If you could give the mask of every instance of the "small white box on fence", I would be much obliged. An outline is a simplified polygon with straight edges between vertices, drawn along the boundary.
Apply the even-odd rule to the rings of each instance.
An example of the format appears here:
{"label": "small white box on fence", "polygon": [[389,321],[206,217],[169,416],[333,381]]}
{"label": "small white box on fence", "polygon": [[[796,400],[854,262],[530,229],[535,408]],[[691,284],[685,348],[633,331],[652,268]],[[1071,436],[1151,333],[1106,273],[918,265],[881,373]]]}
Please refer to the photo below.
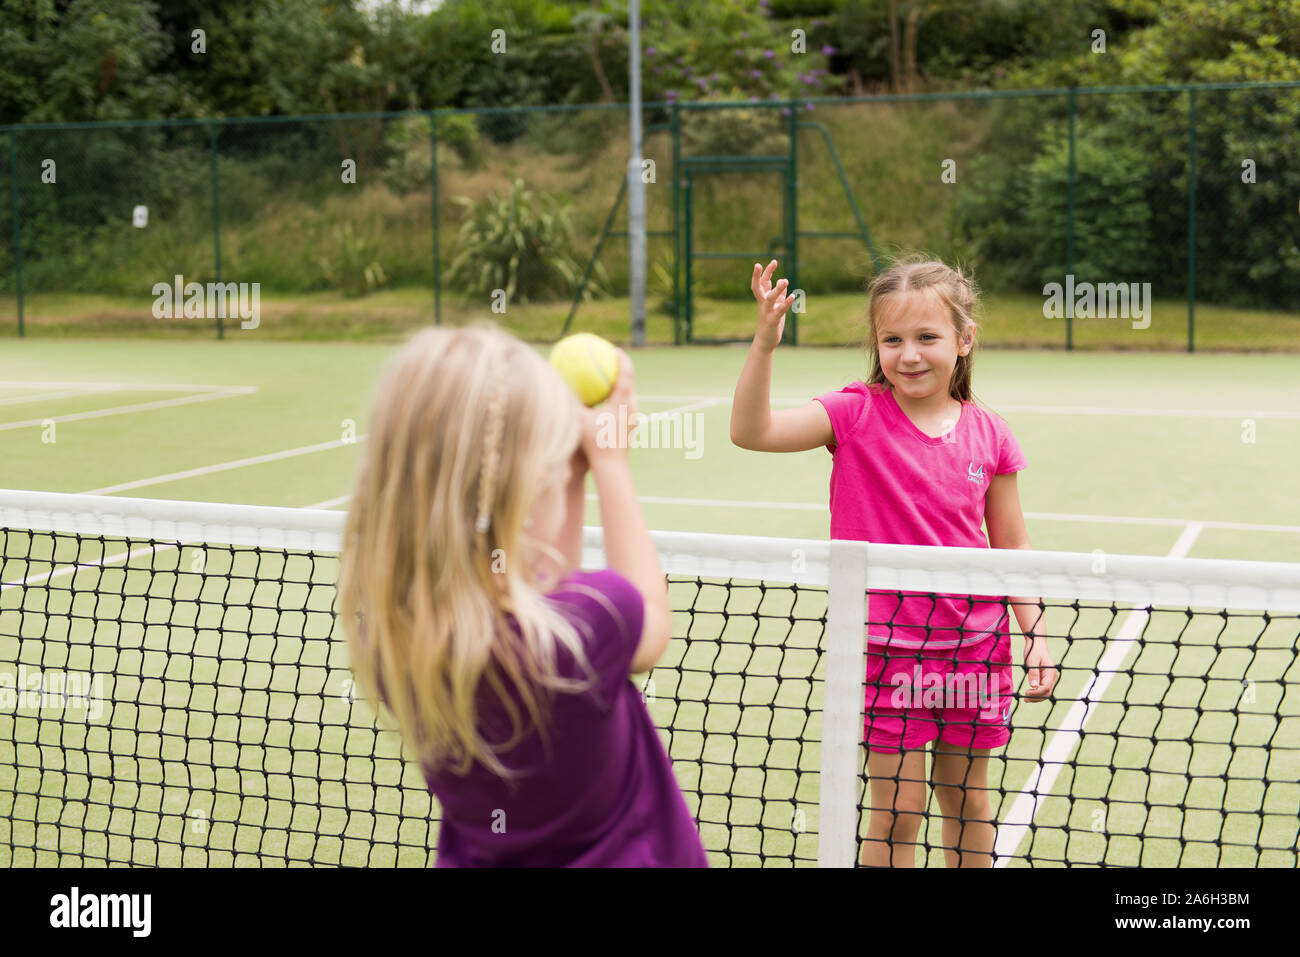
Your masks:
{"label": "small white box on fence", "polygon": [[138,228],[143,228],[147,226],[148,218],[148,211],[147,206],[141,205],[136,205],[133,211],[133,225]]}

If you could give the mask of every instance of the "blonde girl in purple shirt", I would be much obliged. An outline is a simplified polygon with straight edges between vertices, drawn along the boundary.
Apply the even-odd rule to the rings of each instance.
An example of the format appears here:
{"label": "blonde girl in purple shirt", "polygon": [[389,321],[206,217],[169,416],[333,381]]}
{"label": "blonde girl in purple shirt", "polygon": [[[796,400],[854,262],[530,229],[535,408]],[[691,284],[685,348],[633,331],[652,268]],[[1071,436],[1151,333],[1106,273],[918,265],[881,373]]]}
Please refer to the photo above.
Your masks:
{"label": "blonde girl in purple shirt", "polygon": [[[621,352],[617,386],[602,410],[587,410],[535,350],[494,328],[435,329],[418,332],[391,361],[379,387],[345,526],[338,603],[360,688],[386,708],[441,807],[437,866],[707,866],[706,856],[657,731],[631,675],[652,669],[667,647],[672,627],[665,578],[638,504],[629,471],[627,433],[596,441],[598,414],[617,424],[635,419],[632,362]],[[607,569],[593,574],[580,571],[585,480],[590,471],[600,501]]]}
{"label": "blonde girl in purple shirt", "polygon": [[[777,262],[754,266],[751,286],[758,303],[758,328],[735,393],[730,432],[735,445],[755,451],[792,452],[827,447],[833,457],[830,497],[832,539],[959,547],[1030,548],[1015,478],[1025,459],[1004,420],[971,399],[971,362],[975,339],[975,292],[969,279],[941,262],[919,260],[901,261],[874,279],[869,296],[871,375],[794,410],[770,410],[771,367],[790,301],[786,280],[770,281]],[[1014,692],[1009,624],[1002,600],[873,591],[869,597],[864,728],[871,811],[862,856],[863,866],[912,866],[927,803],[926,752],[930,744],[931,784],[942,815],[942,837],[948,866],[990,866],[996,826],[988,791],[989,755],[1007,743]],[[1057,676],[1033,598],[1008,598],[1023,634],[1028,702],[1049,701]]]}

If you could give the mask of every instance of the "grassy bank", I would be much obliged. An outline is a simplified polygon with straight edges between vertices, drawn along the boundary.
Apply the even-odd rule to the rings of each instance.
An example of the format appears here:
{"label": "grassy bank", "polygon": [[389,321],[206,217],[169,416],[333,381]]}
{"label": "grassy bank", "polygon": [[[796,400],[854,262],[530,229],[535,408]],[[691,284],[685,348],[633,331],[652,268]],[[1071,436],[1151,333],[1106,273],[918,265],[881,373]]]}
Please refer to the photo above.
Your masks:
{"label": "grassy bank", "polygon": [[[435,320],[432,290],[409,288],[383,291],[357,300],[330,291],[295,295],[262,294],[258,329],[242,331],[238,319],[226,321],[227,336],[283,340],[396,340]],[[209,338],[215,335],[215,323],[201,319],[155,320],[147,297],[62,294],[29,296],[24,317],[28,335],[39,337],[119,337]],[[1261,351],[1300,352],[1300,315],[1201,304],[1195,312],[1196,349],[1207,351]],[[1148,329],[1134,329],[1130,320],[1110,319],[1075,320],[1073,333],[1076,349],[1186,350],[1188,317],[1185,302],[1156,300]],[[987,348],[1065,348],[1065,320],[1043,318],[1041,296],[990,295],[985,298],[979,340]],[[510,305],[504,314],[495,314],[485,302],[446,294],[442,303],[443,323],[457,324],[491,319],[528,341],[549,342],[559,336],[569,311],[569,303]],[[849,345],[865,341],[865,297],[848,293],[809,296],[807,312],[798,318],[801,345]],[[695,335],[704,338],[744,338],[752,334],[754,318],[753,300],[697,300]],[[621,296],[581,304],[570,331],[591,331],[621,343],[628,340],[629,300]],[[654,345],[673,342],[673,322],[669,315],[652,310],[647,319],[647,340]],[[5,336],[17,335],[15,300],[0,297],[0,322]]]}

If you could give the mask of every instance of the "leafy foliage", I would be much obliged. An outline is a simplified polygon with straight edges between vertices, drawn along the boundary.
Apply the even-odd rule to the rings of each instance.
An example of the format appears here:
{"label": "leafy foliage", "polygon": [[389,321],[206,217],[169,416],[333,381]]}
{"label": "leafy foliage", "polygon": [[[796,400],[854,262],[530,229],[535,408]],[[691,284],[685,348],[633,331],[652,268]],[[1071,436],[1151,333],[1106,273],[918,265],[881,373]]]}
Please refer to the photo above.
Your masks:
{"label": "leafy foliage", "polygon": [[[1300,94],[1290,90],[1198,91],[1196,117],[1198,294],[1216,302],[1285,307],[1300,297],[1300,252],[1291,215],[1300,189],[1300,170],[1290,158],[1300,154]],[[1179,295],[1186,289],[1190,135],[1188,94],[1146,93],[1079,97],[1075,229],[1075,273],[1095,269],[1111,280],[1151,279],[1156,295]],[[1077,42],[1070,54],[1026,62],[1008,76],[1013,85],[1046,86],[1300,79],[1300,2],[1169,0],[1116,0],[1108,15],[1123,29],[1107,31],[1107,53],[1093,52],[1090,43]],[[1066,134],[1060,116],[1064,97],[1036,99],[1009,123],[996,122],[953,222],[958,245],[971,253],[981,271],[991,270],[1026,291],[1065,271]],[[1046,131],[1028,149],[1005,148],[1036,128]],[[1246,182],[1242,167],[1248,159],[1256,166],[1256,183]]]}
{"label": "leafy foliage", "polygon": [[[581,278],[581,267],[574,257],[569,212],[547,193],[534,193],[517,177],[506,194],[495,192],[476,204],[462,196],[455,200],[467,209],[468,217],[457,234],[460,252],[449,267],[448,280],[480,295],[490,295],[499,288],[505,291],[508,302],[522,302],[572,293]],[[589,282],[588,293],[597,295],[602,291],[599,284]]]}
{"label": "leafy foliage", "polygon": [[350,223],[346,223],[333,230],[333,255],[322,255],[317,259],[324,279],[350,299],[362,297],[387,282],[386,274],[376,258],[379,246],[375,238],[358,236]]}

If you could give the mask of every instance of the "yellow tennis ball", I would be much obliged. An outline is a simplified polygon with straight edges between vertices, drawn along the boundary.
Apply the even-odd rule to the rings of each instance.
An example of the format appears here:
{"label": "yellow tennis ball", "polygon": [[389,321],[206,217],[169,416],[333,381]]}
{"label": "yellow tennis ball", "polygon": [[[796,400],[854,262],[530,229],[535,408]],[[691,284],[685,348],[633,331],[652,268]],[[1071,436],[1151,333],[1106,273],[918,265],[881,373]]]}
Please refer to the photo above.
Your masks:
{"label": "yellow tennis ball", "polygon": [[604,338],[588,333],[579,333],[560,340],[552,349],[549,360],[553,368],[574,390],[582,402],[589,407],[599,404],[610,394],[618,374],[619,362],[616,348]]}

